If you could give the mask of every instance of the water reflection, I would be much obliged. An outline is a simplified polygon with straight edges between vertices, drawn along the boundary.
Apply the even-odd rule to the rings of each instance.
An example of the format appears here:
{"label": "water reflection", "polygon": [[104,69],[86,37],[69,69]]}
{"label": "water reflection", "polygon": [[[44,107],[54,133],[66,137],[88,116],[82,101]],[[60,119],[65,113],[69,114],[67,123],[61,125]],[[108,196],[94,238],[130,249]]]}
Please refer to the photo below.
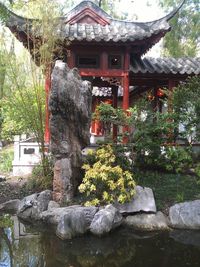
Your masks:
{"label": "water reflection", "polygon": [[[29,227],[22,225],[15,216],[12,221],[12,225],[2,228],[0,223],[0,267],[152,267],[183,267],[190,266],[195,267],[200,266],[200,259],[199,255],[200,249],[200,232],[188,232],[188,234],[185,238],[182,231],[175,231],[170,233],[171,239],[168,233],[136,233],[129,229],[121,229],[104,238],[96,238],[90,235],[63,242],[50,232],[42,232],[38,233]],[[191,239],[193,235],[196,242],[188,246],[182,243],[188,240],[187,236]],[[175,243],[174,239],[179,241]]]}
{"label": "water reflection", "polygon": [[23,224],[18,221],[17,217],[12,217],[12,225],[9,227],[3,227],[5,228],[0,227],[0,267],[36,267],[36,266],[40,267],[45,266],[43,259],[43,254],[41,254],[42,248],[41,243],[41,239],[39,234],[33,231],[29,231],[29,228],[24,226]]}
{"label": "water reflection", "polygon": [[115,234],[102,238],[96,238],[90,235],[90,236],[75,239],[71,241],[63,242],[52,236],[51,242],[47,242],[48,238],[47,236],[44,236],[45,251],[46,261],[48,267],[63,266],[84,267],[111,266],[115,267],[120,266],[126,266],[125,264],[131,260],[135,255],[136,251],[135,242],[133,238],[126,236],[122,232],[120,236],[116,231]]}

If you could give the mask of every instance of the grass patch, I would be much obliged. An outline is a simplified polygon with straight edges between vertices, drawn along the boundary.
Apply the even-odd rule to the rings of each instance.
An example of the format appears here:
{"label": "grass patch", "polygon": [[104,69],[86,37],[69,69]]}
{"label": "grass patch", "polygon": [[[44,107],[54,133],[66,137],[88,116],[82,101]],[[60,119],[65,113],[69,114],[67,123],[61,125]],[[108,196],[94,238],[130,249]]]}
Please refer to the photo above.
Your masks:
{"label": "grass patch", "polygon": [[149,187],[153,190],[157,207],[158,210],[167,211],[168,207],[176,203],[193,200],[200,199],[200,180],[198,177],[189,175],[179,174],[171,174],[156,172],[146,172],[142,173],[137,173],[135,179],[137,184],[143,186]]}
{"label": "grass patch", "polygon": [[12,162],[14,158],[14,150],[13,145],[10,145],[6,147],[1,150],[0,151],[0,174],[5,174],[5,175],[10,173],[12,170]]}

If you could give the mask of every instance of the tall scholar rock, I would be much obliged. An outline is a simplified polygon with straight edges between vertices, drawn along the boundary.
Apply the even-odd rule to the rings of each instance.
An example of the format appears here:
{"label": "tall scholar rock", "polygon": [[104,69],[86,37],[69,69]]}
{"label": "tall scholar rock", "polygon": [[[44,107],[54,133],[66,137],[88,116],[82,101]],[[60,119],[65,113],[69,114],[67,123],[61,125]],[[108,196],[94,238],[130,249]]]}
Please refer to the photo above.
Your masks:
{"label": "tall scholar rock", "polygon": [[86,81],[82,81],[77,69],[69,69],[67,65],[61,61],[56,61],[56,63],[52,73],[52,87],[49,102],[49,106],[51,115],[50,120],[51,144],[50,148],[55,160],[53,190],[53,200],[60,202],[66,202],[72,199],[77,186],[81,180],[81,171],[82,159],[81,150],[89,144],[89,131],[91,119],[91,108],[92,96],[90,83]]}

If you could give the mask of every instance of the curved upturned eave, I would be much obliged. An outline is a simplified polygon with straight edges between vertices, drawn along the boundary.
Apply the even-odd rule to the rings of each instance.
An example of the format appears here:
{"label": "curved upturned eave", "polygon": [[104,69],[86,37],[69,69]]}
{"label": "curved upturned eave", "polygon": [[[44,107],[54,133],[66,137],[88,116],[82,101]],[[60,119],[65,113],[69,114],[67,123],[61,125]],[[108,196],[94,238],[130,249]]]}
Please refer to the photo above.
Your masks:
{"label": "curved upturned eave", "polygon": [[[149,27],[153,26],[153,25],[162,23],[164,21],[168,22],[171,19],[175,16],[184,4],[186,0],[183,0],[181,4],[167,15],[159,19],[153,21],[147,22],[128,21],[123,20],[119,20],[111,18],[111,21],[118,23],[127,24],[131,24],[145,27],[145,25]],[[6,7],[5,5],[0,2],[0,8],[3,8],[6,12],[8,16],[9,19],[6,22],[6,26],[8,27],[12,25],[16,25],[21,26],[25,24],[27,25],[27,24],[31,25],[33,21],[40,21],[36,19],[34,19],[26,18],[18,15],[13,12]],[[61,17],[59,18],[62,24],[62,22],[68,18],[66,17]],[[86,2],[91,2],[89,1],[83,1]],[[101,10],[103,9],[98,8]]]}
{"label": "curved upturned eave", "polygon": [[[180,5],[171,11],[171,12],[164,16],[158,19],[152,21],[144,22],[134,21],[130,21],[115,19],[111,18],[111,21],[120,23],[125,24],[132,24],[140,26],[144,25],[149,26],[156,24],[160,22],[160,23],[164,21],[168,22],[170,20],[177,14],[182,7],[186,1],[187,0],[183,0]],[[63,17],[62,19],[64,19]]]}
{"label": "curved upturned eave", "polygon": [[1,9],[5,12],[5,16],[4,20],[5,24],[8,28],[14,26],[21,26],[27,24],[25,25],[29,24],[30,26],[33,22],[34,21],[39,21],[36,19],[32,19],[23,17],[16,14],[5,6],[1,1],[0,4],[0,9]]}
{"label": "curved upturned eave", "polygon": [[163,17],[159,19],[152,21],[146,23],[149,24],[149,25],[164,21],[168,21],[167,22],[173,18],[179,11],[182,7],[186,1],[187,0],[183,0],[181,4],[176,8],[174,9],[169,13]]}

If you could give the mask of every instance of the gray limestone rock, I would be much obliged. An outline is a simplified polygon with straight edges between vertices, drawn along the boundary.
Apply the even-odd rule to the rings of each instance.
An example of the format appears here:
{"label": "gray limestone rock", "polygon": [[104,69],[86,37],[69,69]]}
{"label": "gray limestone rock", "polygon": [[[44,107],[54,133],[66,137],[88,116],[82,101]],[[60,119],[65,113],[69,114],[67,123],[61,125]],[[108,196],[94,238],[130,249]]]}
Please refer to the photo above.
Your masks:
{"label": "gray limestone rock", "polygon": [[40,218],[41,220],[44,224],[57,226],[59,222],[65,213],[70,213],[75,210],[79,207],[82,207],[78,205],[73,205],[75,206],[64,207],[48,209],[47,211],[42,212]]}
{"label": "gray limestone rock", "polygon": [[48,210],[56,208],[60,208],[60,204],[52,200],[48,203]]}
{"label": "gray limestone rock", "polygon": [[83,211],[78,211],[78,212],[64,215],[61,219],[57,227],[56,234],[57,236],[63,240],[68,239],[72,239],[72,237],[83,234],[88,230],[87,223]]}
{"label": "gray limestone rock", "polygon": [[81,150],[89,144],[90,133],[89,133],[91,118],[91,107],[92,95],[90,83],[86,81],[82,81],[78,73],[77,69],[70,70],[66,64],[61,61],[56,61],[56,63],[52,73],[52,85],[49,106],[51,114],[50,122],[51,140],[51,151],[57,162],[55,163],[53,189],[53,199],[60,202],[67,202],[72,199],[77,186],[81,180],[82,176],[81,170],[82,160]]}
{"label": "gray limestone rock", "polygon": [[86,221],[89,226],[95,214],[98,210],[98,208],[94,207],[83,207],[79,205],[76,205],[72,206],[56,208],[53,208],[46,211],[42,212],[40,218],[42,222],[48,225],[53,225],[57,227],[61,220],[62,222],[64,216],[68,221],[72,219],[68,219],[69,217],[73,217],[73,221],[75,218],[74,214],[79,214],[81,213],[84,218],[85,216]]}
{"label": "gray limestone rock", "polygon": [[11,200],[4,203],[0,204],[0,213],[8,213],[15,214],[17,211],[20,205],[21,201],[18,199],[14,199],[16,200]]}
{"label": "gray limestone rock", "polygon": [[136,186],[136,193],[134,197],[130,202],[122,204],[116,203],[115,206],[120,212],[122,214],[131,214],[139,212],[149,212],[156,213],[156,206],[154,197],[152,189],[150,188],[138,186]]}
{"label": "gray limestone rock", "polygon": [[40,216],[42,212],[48,209],[48,205],[50,201],[52,198],[52,193],[50,190],[46,190],[40,193],[36,193],[26,197],[21,201],[19,206],[18,209],[17,216],[22,219],[26,221],[32,222],[34,220],[40,220]]}
{"label": "gray limestone rock", "polygon": [[169,215],[171,227],[175,228],[184,229],[200,229],[200,200],[197,200],[193,201],[176,204],[169,209]]}
{"label": "gray limestone rock", "polygon": [[124,225],[132,227],[136,230],[146,231],[165,230],[169,229],[168,225],[169,223],[168,219],[162,212],[158,212],[155,214],[139,214],[131,216],[126,217],[126,218],[124,221]]}
{"label": "gray limestone rock", "polygon": [[90,231],[95,235],[96,235],[100,236],[110,232],[111,230],[116,228],[116,227],[120,226],[123,220],[123,217],[115,207],[111,205],[109,205],[102,209],[98,212],[95,215],[90,226]]}
{"label": "gray limestone rock", "polygon": [[78,208],[78,209],[74,211],[72,210],[70,213],[64,214],[58,224],[56,232],[57,236],[63,240],[68,239],[70,239],[76,236],[78,236],[87,232],[89,228],[91,222],[96,212],[96,210],[92,209],[88,209],[86,214],[84,208]]}

